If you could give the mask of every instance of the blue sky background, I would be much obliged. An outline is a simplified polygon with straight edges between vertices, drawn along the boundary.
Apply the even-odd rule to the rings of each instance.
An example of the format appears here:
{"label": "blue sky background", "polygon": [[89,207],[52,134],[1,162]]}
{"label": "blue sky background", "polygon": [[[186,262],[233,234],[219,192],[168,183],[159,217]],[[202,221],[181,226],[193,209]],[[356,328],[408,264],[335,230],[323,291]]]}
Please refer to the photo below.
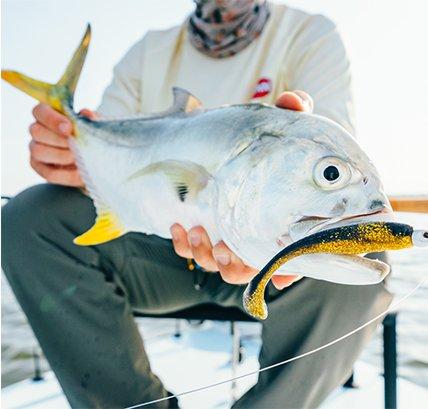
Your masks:
{"label": "blue sky background", "polygon": [[[428,135],[428,26],[426,22],[428,3],[423,0],[409,0],[402,2],[387,0],[289,0],[286,4],[329,16],[337,23],[346,43],[353,67],[358,126],[358,138],[381,172],[388,193],[428,193],[427,168]],[[87,22],[91,22],[94,34],[91,49],[76,95],[76,107],[96,107],[105,86],[109,83],[113,66],[129,47],[149,29],[165,28],[180,23],[193,7],[192,0],[72,0],[2,0],[2,66],[20,70],[36,78],[53,81],[59,77],[82,34]],[[31,120],[32,99],[2,84],[2,194],[13,194],[25,187],[40,181],[28,164],[28,126]]]}

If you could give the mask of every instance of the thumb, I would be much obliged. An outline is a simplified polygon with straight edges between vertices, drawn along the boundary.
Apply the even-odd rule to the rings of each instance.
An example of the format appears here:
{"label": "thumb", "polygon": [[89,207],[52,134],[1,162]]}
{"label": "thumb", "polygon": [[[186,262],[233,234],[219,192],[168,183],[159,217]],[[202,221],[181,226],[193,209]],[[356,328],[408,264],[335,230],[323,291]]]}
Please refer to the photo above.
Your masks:
{"label": "thumb", "polygon": [[79,113],[79,115],[81,115],[95,121],[101,119],[101,115],[95,111],[94,111],[84,108]]}
{"label": "thumb", "polygon": [[280,95],[276,101],[275,105],[280,108],[311,113],[313,110],[313,101],[311,97],[304,91],[297,90],[292,92],[288,91],[284,92]]}

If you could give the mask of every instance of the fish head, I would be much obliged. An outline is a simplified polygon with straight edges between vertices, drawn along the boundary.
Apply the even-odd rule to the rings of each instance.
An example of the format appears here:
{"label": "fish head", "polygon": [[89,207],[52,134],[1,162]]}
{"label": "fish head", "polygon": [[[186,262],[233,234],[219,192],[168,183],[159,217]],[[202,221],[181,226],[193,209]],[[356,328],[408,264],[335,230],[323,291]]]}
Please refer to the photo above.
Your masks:
{"label": "fish head", "polygon": [[249,153],[247,161],[247,171],[239,186],[229,220],[229,231],[224,233],[225,240],[246,262],[255,267],[260,268],[275,254],[289,244],[317,231],[339,225],[371,220],[391,220],[392,211],[377,171],[370,160],[352,136],[341,126],[325,118],[316,115],[298,114],[295,120],[284,125],[284,132],[277,122],[274,129],[264,129],[263,135]]}
{"label": "fish head", "polygon": [[[302,195],[294,195],[294,203],[293,218],[288,226],[286,234],[291,242],[295,241],[315,232],[342,225],[374,221],[393,221],[392,209],[383,187],[379,173],[369,158],[353,137],[341,126],[325,118],[317,116],[309,116],[304,119],[302,124],[296,128],[296,145],[305,146],[303,139],[310,144],[306,147],[299,171],[302,175],[294,177],[296,181],[295,189],[300,191]],[[304,128],[310,129],[310,136],[305,136]]]}

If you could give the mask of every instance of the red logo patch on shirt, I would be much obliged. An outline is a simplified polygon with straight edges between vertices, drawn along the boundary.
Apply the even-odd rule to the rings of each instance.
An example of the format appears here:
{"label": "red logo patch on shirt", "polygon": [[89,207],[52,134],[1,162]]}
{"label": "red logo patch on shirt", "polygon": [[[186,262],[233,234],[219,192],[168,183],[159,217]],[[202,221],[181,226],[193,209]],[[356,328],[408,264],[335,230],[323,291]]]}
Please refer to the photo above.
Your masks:
{"label": "red logo patch on shirt", "polygon": [[251,99],[260,98],[265,96],[269,94],[272,90],[272,81],[268,78],[262,77],[258,82],[255,88],[255,91]]}

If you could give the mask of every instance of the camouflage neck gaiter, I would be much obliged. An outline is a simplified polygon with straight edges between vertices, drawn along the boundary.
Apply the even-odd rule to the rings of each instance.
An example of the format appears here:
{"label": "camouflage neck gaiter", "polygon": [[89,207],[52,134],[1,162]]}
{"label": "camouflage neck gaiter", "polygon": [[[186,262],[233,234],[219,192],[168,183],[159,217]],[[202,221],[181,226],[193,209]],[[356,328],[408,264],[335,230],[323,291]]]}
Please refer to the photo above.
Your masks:
{"label": "camouflage neck gaiter", "polygon": [[192,44],[197,49],[207,55],[216,58],[222,58],[234,55],[243,49],[247,46],[260,35],[269,17],[269,7],[266,0],[194,0],[196,4],[195,12],[190,16],[188,24],[189,37]]}

